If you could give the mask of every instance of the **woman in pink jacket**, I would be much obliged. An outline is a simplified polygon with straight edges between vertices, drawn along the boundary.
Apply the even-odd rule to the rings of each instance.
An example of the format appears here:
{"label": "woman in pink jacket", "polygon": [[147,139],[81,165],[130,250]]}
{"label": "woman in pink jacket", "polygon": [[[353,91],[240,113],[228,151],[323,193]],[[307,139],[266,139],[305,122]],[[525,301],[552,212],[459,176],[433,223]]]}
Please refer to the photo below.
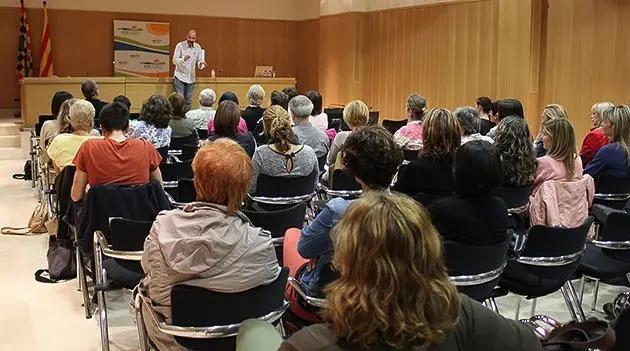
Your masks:
{"label": "woman in pink jacket", "polygon": [[[270,235],[251,224],[246,216],[238,211],[251,185],[252,179],[252,167],[250,158],[236,142],[228,139],[221,139],[199,150],[192,163],[197,199],[183,208],[161,213],[157,218],[145,242],[142,263],[146,275],[139,286],[151,301],[152,308],[143,304],[143,315],[148,316],[147,308],[151,308],[170,322],[170,293],[173,286],[179,284],[191,285],[225,293],[236,293],[272,283],[278,277],[280,270]],[[149,337],[158,350],[184,350],[170,335],[161,334],[151,318],[143,318]]]}

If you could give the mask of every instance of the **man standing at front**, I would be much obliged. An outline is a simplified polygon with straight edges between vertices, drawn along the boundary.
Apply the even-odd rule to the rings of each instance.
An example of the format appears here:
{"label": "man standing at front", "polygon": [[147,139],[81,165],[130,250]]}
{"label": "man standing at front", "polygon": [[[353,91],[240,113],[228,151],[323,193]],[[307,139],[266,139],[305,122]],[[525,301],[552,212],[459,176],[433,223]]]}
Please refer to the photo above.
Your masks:
{"label": "man standing at front", "polygon": [[205,59],[205,54],[200,45],[196,43],[197,35],[196,30],[189,30],[186,40],[178,43],[175,48],[172,61],[175,66],[175,71],[173,81],[175,91],[181,94],[185,97],[186,107],[186,111],[190,110],[191,106],[196,74],[196,67],[202,70],[207,66]]}

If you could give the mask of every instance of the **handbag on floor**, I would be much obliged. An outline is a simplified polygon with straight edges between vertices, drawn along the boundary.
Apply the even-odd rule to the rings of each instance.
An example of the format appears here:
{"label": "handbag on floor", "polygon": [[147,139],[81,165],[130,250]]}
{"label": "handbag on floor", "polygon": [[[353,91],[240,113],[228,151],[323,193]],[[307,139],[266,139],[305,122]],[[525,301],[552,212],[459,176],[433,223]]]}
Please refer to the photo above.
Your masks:
{"label": "handbag on floor", "polygon": [[32,180],[32,171],[31,160],[27,160],[24,166],[24,173],[22,174],[13,174],[13,179],[24,180]]}
{"label": "handbag on floor", "polygon": [[35,272],[35,279],[40,282],[47,283],[55,283],[59,281],[71,279],[76,277],[76,263],[75,248],[72,241],[68,239],[59,239],[54,236],[50,236],[48,251],[47,253],[48,269],[40,269]]}
{"label": "handbag on floor", "polygon": [[0,232],[3,234],[22,235],[31,234],[51,233],[51,235],[56,235],[57,231],[58,222],[56,218],[49,218],[48,207],[48,203],[45,201],[37,205],[29,220],[27,227],[1,227]]}
{"label": "handbag on floor", "polygon": [[596,349],[604,351],[608,350],[612,350],[615,345],[615,332],[606,321],[589,321],[585,322],[568,324],[554,329],[545,337],[540,340],[545,351],[580,351],[590,349]]}

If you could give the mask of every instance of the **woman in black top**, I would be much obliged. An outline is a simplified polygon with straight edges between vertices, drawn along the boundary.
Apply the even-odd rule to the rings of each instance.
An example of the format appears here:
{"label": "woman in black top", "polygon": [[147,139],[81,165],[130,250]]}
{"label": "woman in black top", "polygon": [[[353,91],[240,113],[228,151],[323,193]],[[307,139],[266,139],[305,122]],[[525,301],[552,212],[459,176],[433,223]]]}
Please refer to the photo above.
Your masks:
{"label": "woman in black top", "polygon": [[454,155],[461,142],[461,131],[457,120],[449,110],[441,108],[433,108],[425,118],[423,124],[423,145],[420,151],[418,159],[412,161],[399,171],[398,180],[391,190],[407,194],[426,206],[430,205],[433,201],[439,198],[452,195],[453,191],[453,175],[452,168]]}
{"label": "woman in black top", "polygon": [[209,136],[208,140],[213,141],[222,138],[228,138],[233,140],[240,144],[250,157],[252,157],[256,148],[256,143],[250,132],[242,133],[238,132],[238,126],[240,118],[240,111],[238,105],[231,101],[227,100],[220,103],[215,115],[214,122],[215,133]]}
{"label": "woman in black top", "polygon": [[507,237],[508,217],[507,208],[502,200],[491,195],[491,191],[502,183],[503,177],[499,152],[493,145],[486,141],[477,140],[468,142],[460,147],[455,156],[454,173],[454,185],[456,196],[437,200],[429,209],[432,216],[433,222],[444,241],[452,241],[469,245],[494,245],[505,241]]}
{"label": "woman in black top", "polygon": [[255,84],[250,87],[247,94],[247,98],[250,105],[246,109],[242,111],[242,118],[246,121],[248,130],[251,134],[254,132],[259,121],[262,117],[265,109],[261,107],[265,96],[265,92],[261,85]]}

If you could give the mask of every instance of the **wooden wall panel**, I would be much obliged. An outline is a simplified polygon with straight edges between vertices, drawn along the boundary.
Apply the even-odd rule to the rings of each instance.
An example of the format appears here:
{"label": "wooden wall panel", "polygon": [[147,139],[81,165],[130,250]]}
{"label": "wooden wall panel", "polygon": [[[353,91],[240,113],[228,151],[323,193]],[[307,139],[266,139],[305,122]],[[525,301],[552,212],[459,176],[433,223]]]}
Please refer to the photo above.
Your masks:
{"label": "wooden wall panel", "polygon": [[[296,50],[296,71],[297,87],[299,91],[304,92],[311,90],[315,90],[319,89],[319,71],[320,23],[318,19],[299,22],[297,26],[297,43],[301,43]],[[324,105],[328,104],[325,98],[324,100]]]}
{"label": "wooden wall panel", "polygon": [[595,102],[610,101],[619,104],[630,104],[630,46],[628,42],[630,35],[630,2],[625,0],[548,0],[549,4],[548,10],[546,64],[544,82],[544,99],[546,103],[558,103],[565,106],[573,123],[580,142],[590,126],[589,120],[590,108]]}
{"label": "wooden wall panel", "polygon": [[494,95],[492,84],[492,43],[493,31],[490,19],[492,11],[492,0],[413,8],[402,10],[377,12],[365,14],[365,23],[363,63],[364,91],[363,97],[368,104],[381,111],[381,119],[405,119],[404,109],[407,96],[414,92],[427,97],[429,107],[441,107],[454,108],[458,106],[472,104],[479,95]]}
{"label": "wooden wall panel", "polygon": [[[55,71],[58,76],[105,76],[113,76],[113,19],[160,21],[169,22],[171,26],[171,50],[185,35],[190,28],[197,28],[199,41],[206,50],[207,60],[210,68],[215,68],[219,76],[236,77],[252,77],[256,64],[274,65],[279,77],[296,77],[296,55],[297,21],[223,18],[177,15],[121,13],[111,12],[61,10],[49,10]],[[15,78],[19,16],[19,8],[0,8],[0,29],[3,34],[0,39],[0,78],[5,83],[4,88],[0,90],[0,108],[19,107],[12,99],[19,96],[19,89]],[[40,9],[27,10],[31,25],[34,60],[34,66],[38,67],[39,63],[38,59],[43,17]],[[211,70],[200,71],[199,76],[209,76]]]}

